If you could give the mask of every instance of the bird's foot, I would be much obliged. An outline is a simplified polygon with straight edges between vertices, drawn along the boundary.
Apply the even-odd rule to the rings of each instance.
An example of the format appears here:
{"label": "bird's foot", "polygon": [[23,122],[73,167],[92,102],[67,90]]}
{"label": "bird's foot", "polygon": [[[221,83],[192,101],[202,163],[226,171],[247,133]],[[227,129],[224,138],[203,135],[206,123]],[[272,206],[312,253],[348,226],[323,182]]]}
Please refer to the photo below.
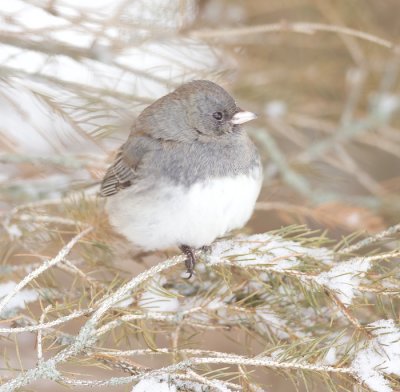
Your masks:
{"label": "bird's foot", "polygon": [[180,246],[181,251],[186,255],[185,264],[186,268],[189,275],[187,279],[190,279],[193,274],[196,262],[196,258],[194,252],[194,251],[191,247],[186,245],[181,245],[183,246]]}

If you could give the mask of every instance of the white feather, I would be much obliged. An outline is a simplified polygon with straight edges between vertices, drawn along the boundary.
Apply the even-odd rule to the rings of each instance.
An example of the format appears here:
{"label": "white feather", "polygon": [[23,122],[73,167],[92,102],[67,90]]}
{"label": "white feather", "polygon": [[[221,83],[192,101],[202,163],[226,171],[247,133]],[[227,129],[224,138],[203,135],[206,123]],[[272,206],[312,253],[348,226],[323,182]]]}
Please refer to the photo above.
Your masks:
{"label": "white feather", "polygon": [[156,189],[141,195],[136,193],[133,188],[128,188],[109,198],[107,207],[111,224],[131,241],[146,250],[164,249],[173,246],[186,245],[196,248],[210,244],[217,238],[234,229],[244,226],[250,217],[260,190],[262,177],[261,169],[257,168],[249,175],[241,175],[208,180],[195,184],[188,188],[167,184],[160,184]]}

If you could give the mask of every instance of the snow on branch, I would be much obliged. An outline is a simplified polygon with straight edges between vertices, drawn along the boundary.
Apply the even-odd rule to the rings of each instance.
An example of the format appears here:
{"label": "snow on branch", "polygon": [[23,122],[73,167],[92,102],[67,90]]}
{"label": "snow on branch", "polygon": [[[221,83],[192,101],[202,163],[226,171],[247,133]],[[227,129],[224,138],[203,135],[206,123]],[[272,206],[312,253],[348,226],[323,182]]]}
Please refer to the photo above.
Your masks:
{"label": "snow on branch", "polygon": [[[174,391],[184,387],[188,390],[240,391],[240,385],[223,377],[209,378],[201,370],[203,365],[220,368],[231,366],[243,375],[244,367],[257,367],[282,370],[286,372],[307,371],[324,374],[328,377],[338,373],[377,392],[393,391],[385,375],[400,375],[400,330],[393,320],[383,320],[367,324],[362,322],[352,305],[360,300],[365,301],[374,294],[363,289],[377,284],[377,272],[382,261],[399,258],[399,250],[362,257],[346,256],[330,246],[325,246],[322,238],[283,230],[278,232],[236,237],[217,241],[209,253],[198,252],[199,257],[205,262],[198,264],[195,279],[189,282],[181,279],[180,274],[184,257],[178,256],[168,259],[117,285],[99,284],[69,260],[68,272],[97,292],[87,308],[74,308],[72,292],[67,314],[42,298],[43,310],[36,324],[19,324],[0,329],[0,333],[17,335],[24,332],[37,332],[37,366],[10,378],[0,387],[0,391],[13,391],[39,379],[49,379],[73,386],[109,386],[137,382],[132,390],[136,392],[155,384],[161,390]],[[265,340],[269,354],[255,351],[254,356],[205,350],[200,347],[190,350],[179,344],[186,341],[189,331],[225,331],[232,329],[244,330]],[[63,261],[85,236],[93,232],[93,227],[87,227],[73,237],[54,257],[44,261],[11,287],[0,303],[0,308],[7,311],[14,300],[15,313],[23,316],[24,308],[22,301],[27,286]],[[108,380],[70,379],[63,374],[62,363],[73,362],[80,358],[85,358],[100,366],[106,365],[117,371],[129,372],[128,376],[116,376]],[[127,325],[134,325],[149,349],[143,348],[142,343],[124,350],[103,346],[105,338],[123,333]],[[58,328],[65,328],[71,320],[80,320],[79,332],[65,339],[57,352],[51,356],[47,355],[48,338],[59,339],[65,333]],[[159,355],[177,359],[154,369],[140,365],[142,355],[150,357]],[[156,337],[148,329],[156,325],[171,339],[171,347],[159,348]],[[355,331],[360,332],[360,350],[348,351]],[[332,324],[344,331],[339,335],[332,334]],[[264,390],[261,386],[248,379],[254,390]],[[28,301],[36,301],[39,297],[28,297]],[[78,255],[82,250],[80,245],[75,251]],[[132,363],[130,356],[139,358]],[[66,219],[60,225],[69,224]],[[374,269],[374,277],[369,275]]]}
{"label": "snow on branch", "polygon": [[359,287],[363,274],[371,268],[371,261],[367,258],[358,258],[349,261],[340,263],[328,271],[320,273],[315,279],[316,282],[336,292],[339,299],[346,305],[350,305],[355,294],[355,290]]}
{"label": "snow on branch", "polygon": [[357,352],[351,366],[358,378],[363,382],[372,390],[378,392],[389,392],[393,391],[389,381],[384,375],[394,375],[400,377],[400,330],[399,326],[395,324],[394,320],[390,319],[386,320],[379,320],[368,325],[372,332],[373,338],[366,342],[366,347]]}

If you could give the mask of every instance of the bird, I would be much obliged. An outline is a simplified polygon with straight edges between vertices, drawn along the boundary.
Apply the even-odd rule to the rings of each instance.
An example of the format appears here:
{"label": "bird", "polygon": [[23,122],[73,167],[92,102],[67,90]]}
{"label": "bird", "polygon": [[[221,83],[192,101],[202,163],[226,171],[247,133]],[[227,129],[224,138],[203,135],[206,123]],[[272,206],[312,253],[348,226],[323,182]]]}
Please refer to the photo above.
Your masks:
{"label": "bird", "polygon": [[242,228],[251,217],[261,188],[262,178],[262,168],[260,156],[256,147],[242,127],[243,124],[257,117],[254,113],[241,109],[227,91],[216,83],[206,80],[194,80],[180,86],[170,93],[158,99],[142,111],[134,123],[128,138],[117,152],[114,160],[107,170],[101,183],[99,195],[106,199],[106,209],[110,222],[114,229],[144,251],[161,250],[178,246],[185,256],[185,265],[189,279],[193,274],[196,262],[196,250],[209,248],[216,239],[235,229]]}

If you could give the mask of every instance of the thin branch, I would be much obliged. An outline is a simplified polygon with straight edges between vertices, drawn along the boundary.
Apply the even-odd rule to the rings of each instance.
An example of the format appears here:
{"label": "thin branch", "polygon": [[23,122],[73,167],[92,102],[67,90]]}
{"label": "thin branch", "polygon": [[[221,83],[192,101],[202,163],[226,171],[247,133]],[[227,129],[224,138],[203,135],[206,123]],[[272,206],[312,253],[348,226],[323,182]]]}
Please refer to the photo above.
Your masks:
{"label": "thin branch", "polygon": [[335,367],[315,364],[311,364],[304,362],[293,362],[277,361],[269,357],[255,357],[251,358],[238,355],[226,354],[222,357],[215,357],[193,358],[171,365],[142,374],[125,377],[116,377],[110,380],[98,380],[94,381],[86,380],[74,380],[63,378],[61,381],[69,385],[99,387],[121,385],[133,382],[145,378],[159,377],[164,375],[187,370],[200,365],[218,364],[225,365],[237,365],[261,367],[290,370],[298,370],[318,372],[329,373],[335,373],[349,375],[355,377],[353,369],[345,367]]}
{"label": "thin branch", "polygon": [[289,33],[313,34],[317,32],[330,32],[352,36],[393,50],[395,47],[394,43],[363,31],[358,30],[342,26],[317,23],[292,22],[283,21],[279,23],[250,26],[243,27],[208,30],[189,31],[189,36],[196,38],[204,39],[213,38],[211,39],[220,38],[229,39],[233,37],[248,35],[260,34],[276,32]]}
{"label": "thin branch", "polygon": [[12,298],[21,290],[28,284],[35,279],[45,271],[60,262],[70,253],[72,249],[79,241],[83,237],[93,230],[92,226],[87,228],[78,234],[69,241],[60,251],[54,258],[49,260],[45,262],[39,267],[30,273],[22,280],[17,284],[11,292],[0,301],[0,314],[5,307]]}
{"label": "thin branch", "polygon": [[[42,329],[39,329],[37,335],[37,352],[38,364],[42,363],[43,359],[42,340]],[[51,309],[52,305],[48,305],[44,310],[39,320],[39,323],[42,324],[44,323],[44,320],[49,310]]]}
{"label": "thin branch", "polygon": [[17,333],[33,332],[41,330],[46,330],[65,323],[80,317],[85,316],[93,312],[95,308],[87,308],[89,309],[77,310],[73,311],[68,315],[61,317],[49,322],[45,323],[40,322],[39,324],[34,325],[30,325],[22,327],[8,328],[0,328],[0,333],[4,334]]}
{"label": "thin branch", "polygon": [[[71,57],[73,59],[77,60],[86,59],[104,62],[104,58],[108,56],[100,55],[100,51],[96,47],[88,48],[84,48],[77,46],[70,45],[54,39],[48,40],[34,40],[23,38],[18,34],[2,30],[0,33],[0,43],[24,49],[42,53],[52,56],[59,55]],[[115,60],[110,60],[110,64],[120,69],[152,81],[165,85],[170,85],[172,81],[154,75],[139,69],[119,63]],[[105,46],[103,49],[110,52],[111,58],[115,57],[111,47]]]}
{"label": "thin branch", "polygon": [[242,390],[241,386],[237,385],[232,386],[232,383],[227,383],[223,381],[215,379],[211,380],[203,376],[202,376],[190,369],[188,369],[186,373],[194,379],[194,380],[198,381],[207,386],[214,389],[215,391],[224,392],[231,392],[232,388],[235,390]]}
{"label": "thin branch", "polygon": [[349,254],[371,245],[377,242],[390,237],[400,232],[400,224],[397,224],[381,232],[368,237],[354,244],[340,250],[339,253],[344,254]]}

